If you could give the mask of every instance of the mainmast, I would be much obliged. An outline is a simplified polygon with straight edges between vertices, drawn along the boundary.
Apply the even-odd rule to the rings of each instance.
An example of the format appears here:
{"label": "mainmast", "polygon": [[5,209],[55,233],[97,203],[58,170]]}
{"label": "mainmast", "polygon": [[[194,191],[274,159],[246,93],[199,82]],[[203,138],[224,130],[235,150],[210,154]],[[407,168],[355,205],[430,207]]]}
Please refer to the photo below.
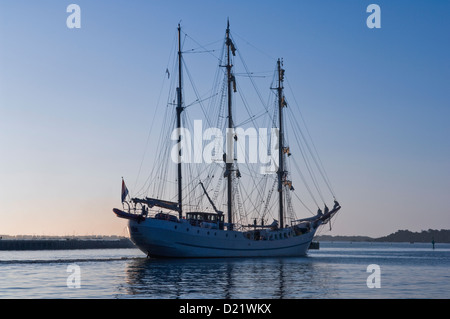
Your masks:
{"label": "mainmast", "polygon": [[178,198],[179,218],[182,219],[182,176],[181,153],[181,114],[183,110],[182,103],[182,63],[181,40],[181,28],[179,23],[178,26],[178,69],[179,81],[177,91],[177,105],[176,109],[177,119],[177,132],[179,136],[178,143],[178,165],[177,163],[178,169]]}
{"label": "mainmast", "polygon": [[283,108],[286,104],[284,98],[283,91],[284,69],[281,68],[281,62],[279,58],[277,62],[278,80],[278,85],[277,89],[279,114],[279,167],[277,174],[278,174],[278,180],[279,202],[279,210],[280,228],[284,228],[284,223],[283,200],[283,189],[285,177],[284,164],[284,147],[283,142],[284,138],[283,125],[283,116],[282,112]]}
{"label": "mainmast", "polygon": [[227,22],[226,36],[227,54],[227,66],[226,64],[227,72],[228,94],[228,119],[227,140],[226,159],[226,173],[227,181],[227,208],[228,226],[228,230],[233,230],[232,207],[233,200],[232,195],[232,175],[234,156],[233,122],[232,117],[232,86],[234,82],[234,89],[235,87],[235,79],[231,71],[232,67],[231,61],[230,52],[235,56],[235,48],[230,38],[229,19]]}

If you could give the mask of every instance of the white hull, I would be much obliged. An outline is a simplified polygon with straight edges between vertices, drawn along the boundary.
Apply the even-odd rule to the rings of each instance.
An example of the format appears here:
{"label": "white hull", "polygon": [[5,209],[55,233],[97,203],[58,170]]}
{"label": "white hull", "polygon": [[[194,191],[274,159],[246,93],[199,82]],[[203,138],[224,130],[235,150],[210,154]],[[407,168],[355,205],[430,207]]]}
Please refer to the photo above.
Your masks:
{"label": "white hull", "polygon": [[295,236],[290,228],[268,232],[272,235],[264,240],[256,240],[247,238],[244,232],[222,230],[193,226],[186,222],[177,222],[148,218],[142,221],[129,220],[129,230],[131,239],[137,247],[149,256],[158,257],[194,258],[232,257],[262,257],[285,256],[302,256],[306,254],[315,233],[315,229],[301,235]]}

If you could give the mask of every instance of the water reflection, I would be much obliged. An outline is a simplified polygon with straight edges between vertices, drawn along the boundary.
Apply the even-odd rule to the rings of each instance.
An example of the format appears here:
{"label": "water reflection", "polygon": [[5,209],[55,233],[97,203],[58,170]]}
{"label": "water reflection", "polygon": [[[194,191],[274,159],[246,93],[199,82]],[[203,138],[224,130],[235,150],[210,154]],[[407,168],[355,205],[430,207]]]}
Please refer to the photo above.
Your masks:
{"label": "water reflection", "polygon": [[314,262],[314,258],[304,257],[300,258],[203,259],[184,259],[180,260],[156,259],[140,259],[132,260],[125,269],[126,277],[125,284],[120,287],[118,298],[148,298],[177,299],[192,298],[229,299],[248,298],[252,299],[265,298],[287,299],[296,298],[325,298],[336,293],[336,288],[330,266],[326,264]]}

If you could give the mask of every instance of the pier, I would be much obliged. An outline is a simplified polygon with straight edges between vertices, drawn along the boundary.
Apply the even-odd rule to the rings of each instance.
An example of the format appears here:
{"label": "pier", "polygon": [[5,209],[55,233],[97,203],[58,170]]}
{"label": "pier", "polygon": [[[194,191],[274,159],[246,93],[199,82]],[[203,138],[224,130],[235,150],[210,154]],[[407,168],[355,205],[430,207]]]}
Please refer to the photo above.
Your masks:
{"label": "pier", "polygon": [[106,249],[129,248],[135,248],[134,244],[127,238],[115,239],[89,239],[64,238],[60,239],[0,239],[0,251],[11,250],[59,250],[82,249]]}

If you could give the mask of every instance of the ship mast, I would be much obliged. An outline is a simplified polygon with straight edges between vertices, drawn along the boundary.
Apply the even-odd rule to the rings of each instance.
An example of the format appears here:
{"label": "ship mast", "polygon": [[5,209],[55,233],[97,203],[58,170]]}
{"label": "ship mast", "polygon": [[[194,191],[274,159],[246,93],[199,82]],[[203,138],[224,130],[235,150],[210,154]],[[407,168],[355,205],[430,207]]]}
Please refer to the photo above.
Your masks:
{"label": "ship mast", "polygon": [[181,28],[179,23],[178,26],[178,71],[179,81],[177,91],[177,105],[176,109],[177,119],[177,132],[179,137],[178,142],[178,162],[177,167],[178,165],[178,198],[179,218],[182,219],[182,176],[181,153],[181,114],[183,110],[182,103],[182,63],[181,40]]}
{"label": "ship mast", "polygon": [[227,71],[228,95],[228,118],[227,141],[226,146],[227,146],[225,159],[226,161],[226,166],[227,188],[227,210],[228,226],[228,230],[233,230],[232,207],[232,177],[234,145],[233,134],[232,106],[232,87],[235,80],[233,75],[231,71],[232,67],[230,54],[230,50],[234,56],[235,54],[235,48],[230,38],[229,19],[227,22],[226,36],[227,54],[227,63],[226,67]]}
{"label": "ship mast", "polygon": [[284,162],[284,148],[283,141],[284,137],[283,126],[283,118],[282,111],[285,104],[283,92],[284,69],[281,68],[281,62],[279,58],[277,62],[278,80],[277,94],[278,96],[279,120],[279,168],[277,173],[278,175],[278,181],[279,203],[279,210],[280,228],[284,227],[283,199],[283,184],[285,179]]}

